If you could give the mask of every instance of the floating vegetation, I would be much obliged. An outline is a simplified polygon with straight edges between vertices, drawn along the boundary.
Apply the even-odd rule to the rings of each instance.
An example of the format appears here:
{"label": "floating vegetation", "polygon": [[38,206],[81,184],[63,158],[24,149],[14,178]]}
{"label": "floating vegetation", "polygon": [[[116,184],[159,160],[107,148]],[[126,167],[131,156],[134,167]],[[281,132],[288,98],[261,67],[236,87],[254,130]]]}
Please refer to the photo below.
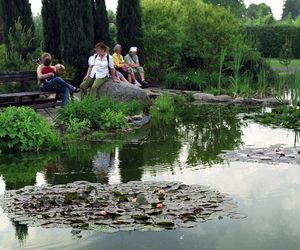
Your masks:
{"label": "floating vegetation", "polygon": [[268,112],[255,115],[256,116],[251,116],[245,118],[249,118],[253,119],[258,122],[265,124],[278,126],[287,128],[300,130],[300,111],[299,107],[289,106],[282,106],[284,107],[277,108],[272,110],[272,112]]}
{"label": "floating vegetation", "polygon": [[71,227],[75,230],[94,230],[104,232],[131,231],[135,230],[142,231],[160,231],[165,229],[190,228],[197,226],[199,222],[226,217],[238,219],[246,218],[246,216],[237,212],[237,204],[231,201],[230,197],[203,186],[190,186],[180,183],[158,182],[133,182],[117,185],[104,185],[85,182],[76,182],[71,184],[51,186],[33,187],[26,187],[19,190],[7,191],[4,196],[2,205],[4,210],[13,221],[23,225],[51,228]]}
{"label": "floating vegetation", "polygon": [[259,148],[255,149],[251,148],[246,148],[242,150],[236,151],[227,151],[220,155],[224,160],[234,161],[251,162],[261,162],[268,163],[272,164],[277,163],[300,164],[300,150],[296,148],[283,148],[279,146],[272,146],[269,148]]}

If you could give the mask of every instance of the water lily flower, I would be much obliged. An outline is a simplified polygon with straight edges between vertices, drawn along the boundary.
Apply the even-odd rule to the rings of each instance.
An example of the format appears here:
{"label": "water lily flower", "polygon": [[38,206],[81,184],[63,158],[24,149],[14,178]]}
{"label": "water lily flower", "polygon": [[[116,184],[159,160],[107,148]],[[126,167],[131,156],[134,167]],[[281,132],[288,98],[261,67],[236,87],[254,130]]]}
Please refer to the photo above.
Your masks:
{"label": "water lily flower", "polygon": [[108,213],[104,210],[102,210],[102,212],[101,210],[99,214],[103,216],[106,216],[107,214]]}
{"label": "water lily flower", "polygon": [[157,208],[162,209],[164,207],[162,203],[160,203],[156,205]]}

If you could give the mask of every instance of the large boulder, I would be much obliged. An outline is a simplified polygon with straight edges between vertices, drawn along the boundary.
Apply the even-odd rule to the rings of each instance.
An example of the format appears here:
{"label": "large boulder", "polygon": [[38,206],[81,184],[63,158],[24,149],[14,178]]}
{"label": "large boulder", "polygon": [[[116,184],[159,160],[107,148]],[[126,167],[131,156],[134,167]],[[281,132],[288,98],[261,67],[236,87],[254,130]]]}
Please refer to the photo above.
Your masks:
{"label": "large boulder", "polygon": [[106,97],[111,97],[118,101],[131,101],[136,100],[140,102],[145,106],[148,107],[151,103],[150,99],[146,91],[140,88],[133,85],[134,84],[122,83],[114,83],[113,81],[109,80],[100,87],[98,91],[98,96],[101,97],[108,96]]}

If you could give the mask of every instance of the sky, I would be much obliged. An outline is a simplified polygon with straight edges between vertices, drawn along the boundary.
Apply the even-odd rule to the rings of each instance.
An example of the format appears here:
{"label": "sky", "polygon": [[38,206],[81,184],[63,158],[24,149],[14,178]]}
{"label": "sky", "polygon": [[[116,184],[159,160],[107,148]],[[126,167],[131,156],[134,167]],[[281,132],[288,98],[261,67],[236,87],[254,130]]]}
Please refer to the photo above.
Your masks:
{"label": "sky", "polygon": [[[285,0],[245,0],[245,4],[248,6],[252,3],[258,4],[263,2],[270,6],[276,19],[281,19],[281,17],[283,6],[283,1]],[[36,14],[40,12],[41,6],[41,0],[30,0],[32,7],[33,13]],[[117,7],[117,4],[118,0],[106,0],[106,4],[108,9],[115,11]]]}

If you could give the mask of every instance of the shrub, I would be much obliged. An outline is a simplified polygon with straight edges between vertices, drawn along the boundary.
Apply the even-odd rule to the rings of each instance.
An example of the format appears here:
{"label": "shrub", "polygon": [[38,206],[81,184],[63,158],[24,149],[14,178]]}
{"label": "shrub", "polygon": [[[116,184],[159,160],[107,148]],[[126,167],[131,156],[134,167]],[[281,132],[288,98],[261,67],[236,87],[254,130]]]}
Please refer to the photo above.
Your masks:
{"label": "shrub", "polygon": [[166,73],[171,72],[175,69],[180,67],[181,63],[182,46],[184,33],[182,27],[182,21],[184,14],[182,4],[177,1],[169,0],[142,0],[143,19],[144,29],[144,41],[146,64],[146,68],[149,73],[151,78],[161,81]]}
{"label": "shrub", "polygon": [[244,31],[248,39],[255,39],[260,45],[258,49],[260,50],[264,57],[271,58],[278,58],[283,45],[285,44],[287,40],[291,41],[292,47],[292,53],[296,58],[300,58],[300,46],[299,42],[300,38],[300,28],[293,25],[260,25],[256,26],[244,26]]}
{"label": "shrub", "polygon": [[[128,102],[117,102],[112,99],[108,98],[97,99],[94,97],[88,97],[81,101],[75,101],[71,103],[63,109],[59,109],[58,114],[56,121],[56,126],[62,126],[68,128],[69,124],[72,119],[76,119],[76,122],[79,123],[86,121],[89,123],[89,128],[92,130],[98,130],[112,128],[119,128],[121,123],[119,119],[122,113],[123,118],[134,115],[142,113],[143,109],[142,105],[138,101]],[[108,115],[110,116],[106,119],[104,114]],[[111,126],[107,126],[108,122],[109,122]],[[113,124],[114,120],[117,124]],[[115,120],[113,116],[117,117]]]}
{"label": "shrub", "polygon": [[33,110],[29,108],[25,107],[15,108],[17,107],[9,107],[0,112],[0,150],[7,151],[36,151],[54,148],[59,146],[60,141],[58,136],[53,130],[51,126],[42,116],[38,114]]}
{"label": "shrub", "polygon": [[245,47],[243,39],[240,30],[240,22],[232,15],[230,11],[222,7],[205,4],[200,1],[191,0],[187,4],[185,16],[186,16],[184,25],[185,29],[184,44],[184,55],[187,65],[194,67],[201,67],[209,71],[218,71],[221,51],[225,48],[228,58],[237,51],[243,51]]}
{"label": "shrub", "polygon": [[101,129],[105,130],[108,129],[122,129],[128,127],[126,119],[124,115],[121,111],[116,111],[109,109],[108,109],[103,113],[101,115]]}
{"label": "shrub", "polygon": [[158,121],[168,122],[174,120],[175,118],[175,111],[174,104],[175,106],[174,100],[173,98],[167,95],[163,95],[156,100],[155,104],[151,107],[150,114],[153,120],[157,122]]}
{"label": "shrub", "polygon": [[66,132],[70,134],[82,132],[80,131],[89,131],[91,126],[90,122],[88,120],[84,120],[80,121],[79,119],[75,118],[71,118],[68,123],[67,125]]}

